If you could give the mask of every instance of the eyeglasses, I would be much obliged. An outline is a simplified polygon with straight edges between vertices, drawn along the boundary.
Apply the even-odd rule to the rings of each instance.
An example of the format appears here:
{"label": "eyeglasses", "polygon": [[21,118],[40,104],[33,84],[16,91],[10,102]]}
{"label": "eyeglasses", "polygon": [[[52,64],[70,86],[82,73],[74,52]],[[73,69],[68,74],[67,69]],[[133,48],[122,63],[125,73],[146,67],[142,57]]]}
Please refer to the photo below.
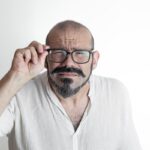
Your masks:
{"label": "eyeglasses", "polygon": [[93,52],[92,51],[94,49],[89,50],[91,51],[88,50],[75,50],[72,52],[68,52],[67,50],[63,49],[58,49],[54,48],[56,49],[47,49],[47,50],[49,53],[47,57],[48,61],[54,62],[57,63],[61,63],[65,61],[69,54],[70,55],[71,55],[72,60],[76,63],[81,64],[87,63],[89,61],[90,57]]}

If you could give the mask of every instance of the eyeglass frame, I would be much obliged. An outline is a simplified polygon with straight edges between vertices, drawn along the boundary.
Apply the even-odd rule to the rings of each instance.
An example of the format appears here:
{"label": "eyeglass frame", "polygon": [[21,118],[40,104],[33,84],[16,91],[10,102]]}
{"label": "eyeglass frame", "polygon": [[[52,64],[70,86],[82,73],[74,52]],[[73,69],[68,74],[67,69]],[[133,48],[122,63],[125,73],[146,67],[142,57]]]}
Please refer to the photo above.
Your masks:
{"label": "eyeglass frame", "polygon": [[[59,62],[57,62],[50,60],[49,61],[56,63],[62,63],[68,58],[68,54],[69,56],[70,54],[73,61],[74,62],[78,64],[84,64],[89,62],[91,54],[93,54],[93,51],[94,49],[87,50],[83,49],[85,50],[81,49],[74,49],[74,51],[70,52],[69,53],[66,49],[62,48],[50,48],[48,49],[47,50],[49,54],[50,51],[61,50],[65,52],[66,52],[66,56],[63,61]],[[89,52],[89,57],[87,61],[82,63],[76,62],[73,57],[73,53],[77,51],[84,51]]]}

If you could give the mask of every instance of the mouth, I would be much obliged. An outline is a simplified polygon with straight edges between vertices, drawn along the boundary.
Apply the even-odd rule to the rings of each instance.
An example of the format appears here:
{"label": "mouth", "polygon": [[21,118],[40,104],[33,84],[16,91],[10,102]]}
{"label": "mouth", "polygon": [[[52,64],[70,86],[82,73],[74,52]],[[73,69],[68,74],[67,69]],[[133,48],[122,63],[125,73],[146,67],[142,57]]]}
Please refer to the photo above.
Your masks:
{"label": "mouth", "polygon": [[58,76],[65,77],[74,77],[78,76],[78,74],[73,72],[61,72],[57,74]]}
{"label": "mouth", "polygon": [[82,72],[83,71],[77,68],[73,68],[69,67],[64,66],[66,67],[58,67],[54,69],[54,70],[50,73],[53,74],[60,76],[64,76],[71,77],[80,76],[85,77],[84,73]]}

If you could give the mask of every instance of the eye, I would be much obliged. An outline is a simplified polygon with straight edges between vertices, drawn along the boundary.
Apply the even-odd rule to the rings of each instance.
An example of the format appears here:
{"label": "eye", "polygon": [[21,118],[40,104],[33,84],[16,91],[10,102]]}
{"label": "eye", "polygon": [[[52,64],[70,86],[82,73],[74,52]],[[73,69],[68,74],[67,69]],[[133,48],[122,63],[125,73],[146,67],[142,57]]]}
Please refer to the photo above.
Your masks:
{"label": "eye", "polygon": [[52,50],[50,54],[56,54],[63,53],[63,51],[61,50],[53,50],[53,52]]}
{"label": "eye", "polygon": [[75,51],[75,55],[79,57],[82,56],[83,57],[84,56],[88,56],[89,52],[88,54],[88,51],[82,51],[84,50],[80,51]]}
{"label": "eye", "polygon": [[80,53],[81,55],[85,53],[82,51],[78,51],[75,53],[79,55]]}
{"label": "eye", "polygon": [[52,52],[51,50],[49,54],[51,55],[49,55],[50,59],[55,60],[56,60],[64,58],[66,54],[65,53],[63,50],[52,50]]}
{"label": "eye", "polygon": [[53,50],[53,52],[52,50],[50,54],[53,55],[65,55],[65,51],[61,50]]}

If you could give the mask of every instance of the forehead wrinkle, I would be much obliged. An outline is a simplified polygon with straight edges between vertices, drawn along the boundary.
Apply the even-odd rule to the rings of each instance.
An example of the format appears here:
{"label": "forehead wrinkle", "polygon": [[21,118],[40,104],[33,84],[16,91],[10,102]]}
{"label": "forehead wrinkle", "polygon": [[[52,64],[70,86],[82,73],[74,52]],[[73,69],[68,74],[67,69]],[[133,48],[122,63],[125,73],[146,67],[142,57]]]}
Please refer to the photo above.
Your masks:
{"label": "forehead wrinkle", "polygon": [[78,46],[78,43],[76,39],[60,39],[62,38],[58,39],[52,40],[50,42],[51,47],[58,48],[66,48],[69,49],[67,48],[71,49],[74,48]]}
{"label": "forehead wrinkle", "polygon": [[[67,29],[63,30],[63,31],[58,29],[53,32],[52,33],[49,37],[49,43],[51,47],[52,45],[52,48],[64,48],[69,49],[78,48],[82,48],[86,47],[86,44],[91,42],[86,42],[88,41],[85,39],[89,38],[90,40],[89,33],[84,29],[74,29],[71,28]],[[82,44],[85,43],[84,45]]]}
{"label": "forehead wrinkle", "polygon": [[76,45],[77,43],[77,39],[78,33],[77,29],[71,27],[67,29],[64,31],[64,43],[66,47],[70,49],[74,47],[72,46],[78,46]]}
{"label": "forehead wrinkle", "polygon": [[78,43],[76,39],[70,39],[66,38],[65,40],[64,38],[64,45],[67,49],[71,49],[77,47],[77,43]]}

